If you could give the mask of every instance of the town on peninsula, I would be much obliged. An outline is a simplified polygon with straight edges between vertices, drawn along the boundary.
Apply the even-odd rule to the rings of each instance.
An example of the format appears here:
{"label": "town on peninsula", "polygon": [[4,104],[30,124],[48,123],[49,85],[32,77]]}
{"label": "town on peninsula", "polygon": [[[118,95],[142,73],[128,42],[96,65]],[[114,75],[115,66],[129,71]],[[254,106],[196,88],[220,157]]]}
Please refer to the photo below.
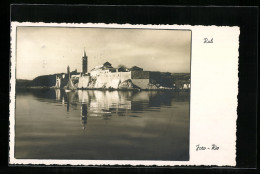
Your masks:
{"label": "town on peninsula", "polygon": [[140,67],[134,66],[130,68],[124,65],[120,65],[116,68],[112,66],[111,62],[105,62],[104,64],[96,66],[88,72],[88,57],[86,53],[84,49],[82,60],[82,72],[78,72],[77,70],[71,71],[69,66],[67,66],[67,73],[57,73],[55,74],[39,76],[31,80],[16,79],[16,88],[49,88],[70,90],[91,89],[114,90],[190,90],[190,73],[176,73],[153,71],[146,71]]}

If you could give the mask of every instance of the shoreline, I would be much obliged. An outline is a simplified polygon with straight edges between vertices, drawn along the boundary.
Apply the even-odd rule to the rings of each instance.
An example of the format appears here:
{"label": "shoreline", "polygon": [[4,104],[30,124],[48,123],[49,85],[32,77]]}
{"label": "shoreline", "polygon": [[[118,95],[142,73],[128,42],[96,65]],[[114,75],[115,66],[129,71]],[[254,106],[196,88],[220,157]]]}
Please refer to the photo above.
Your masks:
{"label": "shoreline", "polygon": [[[191,90],[189,89],[180,89],[168,88],[152,89],[145,89],[135,88],[131,88],[127,89],[127,88],[122,89],[108,88],[76,88],[78,89],[70,90],[72,93],[72,91],[85,90],[91,90],[108,91],[172,91],[176,92],[183,91],[187,92]],[[49,87],[41,86],[33,86],[31,87],[16,87],[16,89],[55,89],[64,90],[66,89],[60,88]]]}

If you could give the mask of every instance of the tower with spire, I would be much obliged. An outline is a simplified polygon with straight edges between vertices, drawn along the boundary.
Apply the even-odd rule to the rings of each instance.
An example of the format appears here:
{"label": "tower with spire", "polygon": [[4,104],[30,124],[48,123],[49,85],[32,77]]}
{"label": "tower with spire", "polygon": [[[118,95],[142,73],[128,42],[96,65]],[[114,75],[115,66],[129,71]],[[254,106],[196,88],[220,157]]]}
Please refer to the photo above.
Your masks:
{"label": "tower with spire", "polygon": [[82,73],[84,74],[88,72],[88,57],[86,55],[85,49],[84,47],[84,51],[82,59]]}

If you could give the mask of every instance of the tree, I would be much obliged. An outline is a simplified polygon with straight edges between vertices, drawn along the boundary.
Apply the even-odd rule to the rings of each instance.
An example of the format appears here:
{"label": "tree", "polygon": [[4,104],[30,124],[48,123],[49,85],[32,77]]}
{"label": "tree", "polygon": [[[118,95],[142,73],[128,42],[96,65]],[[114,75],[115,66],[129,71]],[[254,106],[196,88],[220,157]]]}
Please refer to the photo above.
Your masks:
{"label": "tree", "polygon": [[134,71],[143,71],[143,69],[139,67],[135,66],[134,66],[129,70]]}
{"label": "tree", "polygon": [[108,62],[106,62],[102,65],[108,68],[112,68],[112,64]]}
{"label": "tree", "polygon": [[125,65],[121,64],[119,65],[117,66],[119,67],[117,67],[119,71],[125,72],[126,70],[127,72],[127,67]]}

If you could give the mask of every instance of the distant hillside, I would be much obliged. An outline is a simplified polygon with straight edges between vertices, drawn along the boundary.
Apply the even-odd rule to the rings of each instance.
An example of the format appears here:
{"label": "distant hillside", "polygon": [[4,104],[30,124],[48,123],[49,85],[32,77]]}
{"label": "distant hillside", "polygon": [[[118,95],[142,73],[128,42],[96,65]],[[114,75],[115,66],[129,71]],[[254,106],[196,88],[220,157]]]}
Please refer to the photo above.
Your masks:
{"label": "distant hillside", "polygon": [[173,73],[171,74],[173,78],[177,79],[188,80],[190,79],[190,73]]}
{"label": "distant hillside", "polygon": [[53,75],[47,75],[39,76],[35,78],[32,80],[17,79],[16,82],[16,87],[19,88],[37,87],[51,87],[56,85],[56,74],[51,74]]}
{"label": "distant hillside", "polygon": [[32,80],[32,81],[31,85],[34,86],[48,87],[55,86],[56,82],[56,74],[52,74],[54,75],[47,75],[39,76]]}
{"label": "distant hillside", "polygon": [[32,80],[17,79],[16,82],[16,88],[26,88],[31,86],[32,82]]}

